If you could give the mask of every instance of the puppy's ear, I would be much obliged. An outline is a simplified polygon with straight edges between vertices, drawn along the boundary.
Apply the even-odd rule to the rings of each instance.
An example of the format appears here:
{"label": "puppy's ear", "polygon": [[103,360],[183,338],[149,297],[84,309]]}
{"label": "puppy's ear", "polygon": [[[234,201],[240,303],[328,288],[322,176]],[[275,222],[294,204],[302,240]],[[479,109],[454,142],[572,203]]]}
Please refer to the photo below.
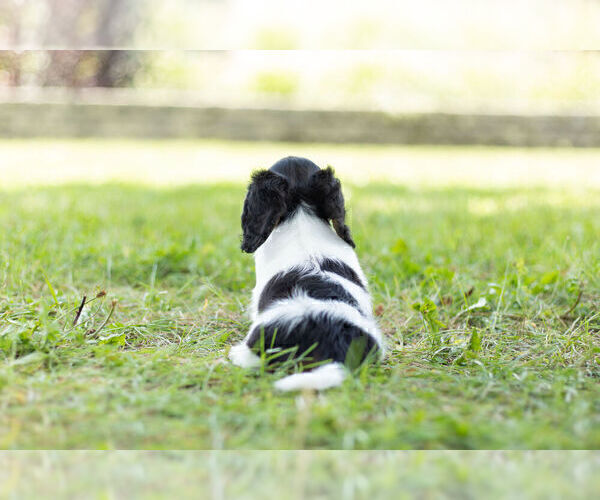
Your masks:
{"label": "puppy's ear", "polygon": [[334,229],[340,238],[341,238],[354,248],[355,244],[352,238],[350,230],[345,221],[345,205],[340,182],[335,176],[333,169],[330,167],[326,168],[314,173],[311,177],[309,183],[309,192],[311,197],[311,201],[316,210],[318,216],[331,221]]}
{"label": "puppy's ear", "polygon": [[287,210],[286,202],[288,197],[288,184],[285,178],[267,170],[261,170],[254,173],[245,199],[241,220],[243,232],[243,237],[241,248],[244,252],[253,253],[269,236],[277,223]]}

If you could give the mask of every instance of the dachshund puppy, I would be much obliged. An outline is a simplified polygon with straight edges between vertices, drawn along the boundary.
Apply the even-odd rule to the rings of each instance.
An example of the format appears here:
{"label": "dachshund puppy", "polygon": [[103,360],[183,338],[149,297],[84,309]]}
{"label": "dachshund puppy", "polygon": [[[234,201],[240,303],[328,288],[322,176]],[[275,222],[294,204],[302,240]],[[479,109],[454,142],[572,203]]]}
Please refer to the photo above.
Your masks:
{"label": "dachshund puppy", "polygon": [[282,390],[315,389],[320,390],[339,385],[349,369],[354,369],[368,358],[382,355],[384,349],[381,334],[372,315],[372,306],[365,276],[354,251],[355,244],[345,220],[345,206],[340,183],[330,166],[324,170],[305,158],[287,157],[277,162],[268,170],[259,170],[252,175],[241,217],[243,236],[241,249],[255,256],[256,285],[253,291],[251,313],[253,322],[244,341],[231,348],[229,355],[234,364],[245,367],[259,366],[262,360],[269,365],[294,359],[304,370],[275,382],[276,388]]}

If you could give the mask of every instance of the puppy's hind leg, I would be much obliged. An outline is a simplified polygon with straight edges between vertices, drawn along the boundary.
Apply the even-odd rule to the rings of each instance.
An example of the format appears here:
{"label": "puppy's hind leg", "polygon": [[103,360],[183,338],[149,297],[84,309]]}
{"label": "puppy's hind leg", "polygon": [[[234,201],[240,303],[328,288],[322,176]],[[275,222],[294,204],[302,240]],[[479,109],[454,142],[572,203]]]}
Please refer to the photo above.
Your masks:
{"label": "puppy's hind leg", "polygon": [[235,365],[246,368],[254,368],[260,366],[260,359],[249,347],[245,342],[242,342],[233,346],[232,346],[229,352],[229,358]]}

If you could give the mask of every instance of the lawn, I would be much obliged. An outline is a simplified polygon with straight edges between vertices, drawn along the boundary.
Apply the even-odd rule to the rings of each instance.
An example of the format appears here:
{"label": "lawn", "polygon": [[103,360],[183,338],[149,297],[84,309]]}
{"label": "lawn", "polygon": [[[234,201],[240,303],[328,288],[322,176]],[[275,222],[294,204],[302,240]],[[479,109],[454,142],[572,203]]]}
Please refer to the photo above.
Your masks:
{"label": "lawn", "polygon": [[[278,394],[271,385],[281,374],[257,373],[234,367],[226,359],[228,347],[243,337],[250,322],[246,315],[253,281],[253,260],[239,251],[239,219],[245,181],[162,187],[128,183],[7,186],[0,193],[0,448],[495,448],[598,448],[600,444],[600,191],[581,182],[579,187],[511,187],[410,186],[381,182],[344,184],[358,253],[371,283],[376,313],[390,349],[381,365],[365,367],[341,387],[321,394]],[[74,320],[83,297],[88,301],[75,325]]]}

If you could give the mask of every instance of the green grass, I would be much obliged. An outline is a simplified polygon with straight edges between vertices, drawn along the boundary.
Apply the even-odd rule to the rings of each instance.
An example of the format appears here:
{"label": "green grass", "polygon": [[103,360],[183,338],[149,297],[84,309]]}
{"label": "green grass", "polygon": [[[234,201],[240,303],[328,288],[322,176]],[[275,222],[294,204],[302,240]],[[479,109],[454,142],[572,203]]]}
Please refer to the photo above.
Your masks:
{"label": "green grass", "polygon": [[[389,346],[389,357],[379,365],[365,368],[341,387],[322,394],[284,395],[274,392],[272,384],[281,374],[261,374],[234,367],[226,359],[228,347],[243,338],[250,323],[245,313],[253,284],[253,260],[239,251],[239,215],[245,187],[240,183],[157,189],[124,185],[33,187],[3,191],[0,198],[0,448],[598,448],[600,444],[600,242],[600,193],[592,190],[521,189],[497,190],[448,188],[410,189],[386,184],[346,185],[352,226],[360,259],[371,282],[376,312]],[[76,326],[71,325],[83,296],[92,299]]]}

